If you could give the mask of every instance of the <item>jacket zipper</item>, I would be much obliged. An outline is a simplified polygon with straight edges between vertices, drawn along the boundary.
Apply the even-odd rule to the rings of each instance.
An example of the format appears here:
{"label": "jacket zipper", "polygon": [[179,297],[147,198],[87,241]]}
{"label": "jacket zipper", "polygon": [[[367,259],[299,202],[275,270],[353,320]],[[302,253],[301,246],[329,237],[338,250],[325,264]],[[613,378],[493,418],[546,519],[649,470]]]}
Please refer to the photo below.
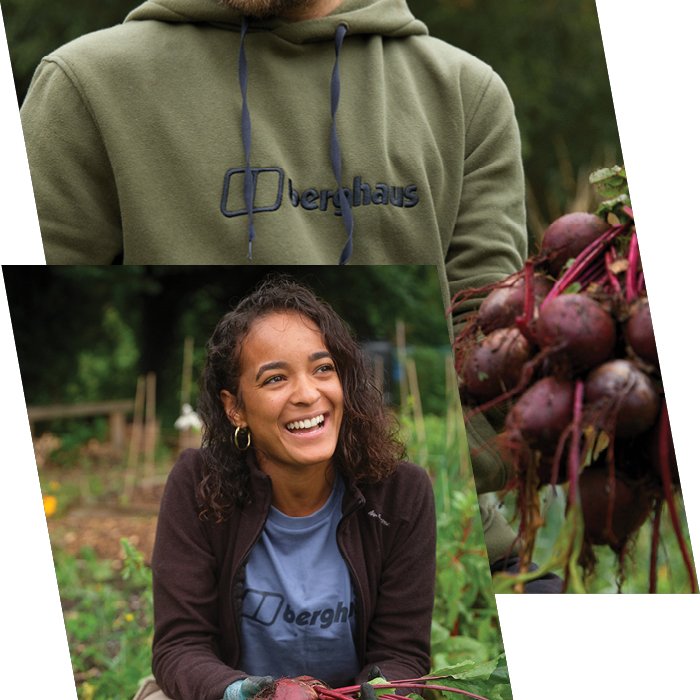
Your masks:
{"label": "jacket zipper", "polygon": [[336,531],[336,542],[340,553],[348,568],[355,592],[358,598],[357,615],[357,624],[355,644],[356,651],[361,669],[363,665],[366,646],[365,642],[364,621],[366,610],[366,601],[365,601],[362,588],[359,583],[359,578],[350,558],[341,541],[341,531],[345,530],[348,518],[359,509],[363,505],[364,501],[359,498],[356,499],[352,508],[342,515]]}
{"label": "jacket zipper", "polygon": [[[231,581],[233,588],[238,580],[239,573],[245,568],[253,549],[259,540],[262,534],[269,513],[270,503],[268,497],[268,501],[264,516],[261,520],[254,538],[242,557],[239,564],[232,573]],[[242,630],[241,632],[242,617],[241,610],[238,609],[238,600],[231,590],[230,599],[234,601],[234,608],[233,612],[236,623],[237,644],[238,654],[236,661],[237,666],[240,661],[242,645]]]}

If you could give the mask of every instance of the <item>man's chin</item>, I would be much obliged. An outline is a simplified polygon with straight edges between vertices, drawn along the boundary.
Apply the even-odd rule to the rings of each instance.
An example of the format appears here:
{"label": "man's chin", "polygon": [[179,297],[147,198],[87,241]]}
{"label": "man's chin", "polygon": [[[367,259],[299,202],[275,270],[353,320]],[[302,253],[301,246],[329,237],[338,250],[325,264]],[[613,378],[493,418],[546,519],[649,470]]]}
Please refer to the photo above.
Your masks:
{"label": "man's chin", "polygon": [[247,16],[259,19],[266,19],[277,16],[283,15],[291,10],[299,9],[309,4],[309,0],[218,0],[221,4],[229,7]]}

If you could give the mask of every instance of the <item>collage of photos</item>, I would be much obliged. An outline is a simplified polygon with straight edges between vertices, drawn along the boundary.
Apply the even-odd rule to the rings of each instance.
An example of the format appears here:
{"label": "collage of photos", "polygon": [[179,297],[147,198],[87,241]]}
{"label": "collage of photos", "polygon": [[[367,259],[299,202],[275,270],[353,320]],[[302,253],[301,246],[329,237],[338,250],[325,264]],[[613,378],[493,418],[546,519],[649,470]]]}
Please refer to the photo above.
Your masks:
{"label": "collage of photos", "polygon": [[[547,4],[450,0],[119,0],[101,5],[72,0],[50,9],[33,0],[1,0],[7,51],[2,60],[3,206],[4,366],[12,507],[2,519],[7,561],[27,562],[6,571],[4,589],[13,668],[9,693],[92,700],[371,700],[398,694],[415,700],[648,697],[685,692],[680,668],[693,664],[681,631],[700,621],[695,545],[693,336],[677,302],[693,280],[694,227],[676,215],[692,182],[683,169],[698,150],[689,110],[678,110],[676,125],[661,123],[671,95],[684,95],[684,70],[655,63],[636,43],[617,53],[624,22],[642,37],[669,32],[645,10],[636,15],[607,0],[559,0]],[[670,39],[679,61],[693,49]],[[27,676],[40,658],[46,668],[36,680]]]}

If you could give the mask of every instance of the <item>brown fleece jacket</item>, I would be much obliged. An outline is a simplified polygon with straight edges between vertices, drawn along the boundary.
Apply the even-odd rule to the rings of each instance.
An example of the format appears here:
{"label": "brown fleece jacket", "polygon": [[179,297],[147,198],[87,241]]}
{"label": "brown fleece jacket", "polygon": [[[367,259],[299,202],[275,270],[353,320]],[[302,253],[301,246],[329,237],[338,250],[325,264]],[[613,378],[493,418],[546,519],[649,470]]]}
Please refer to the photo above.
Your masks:
{"label": "brown fleece jacket", "polygon": [[[271,481],[256,466],[251,469],[252,504],[237,509],[222,523],[198,517],[202,507],[197,497],[197,487],[202,475],[203,460],[199,450],[185,450],[173,468],[163,496],[152,563],[155,618],[152,669],[162,691],[176,700],[219,700],[229,684],[247,675],[245,669],[238,669],[241,646],[239,626],[245,561],[261,533],[271,502]],[[428,472],[414,464],[401,463],[394,474],[379,484],[365,485],[347,484],[342,517],[337,534],[339,548],[348,565],[355,590],[358,616],[355,644],[362,668],[357,680],[364,681],[371,666],[377,664],[386,678],[418,677],[428,672],[430,661],[430,631],[434,596],[436,531],[434,498]]]}

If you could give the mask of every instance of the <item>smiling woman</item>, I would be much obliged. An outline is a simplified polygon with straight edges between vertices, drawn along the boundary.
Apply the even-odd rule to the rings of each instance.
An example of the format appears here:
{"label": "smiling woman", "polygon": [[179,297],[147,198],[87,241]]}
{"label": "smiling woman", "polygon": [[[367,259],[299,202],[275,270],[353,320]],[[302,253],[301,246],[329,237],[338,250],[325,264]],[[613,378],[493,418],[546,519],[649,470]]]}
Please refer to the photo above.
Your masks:
{"label": "smiling woman", "polygon": [[228,390],[221,390],[221,399],[228,417],[234,428],[256,436],[255,451],[259,467],[271,477],[273,485],[273,505],[289,515],[300,516],[311,514],[328,499],[331,483],[327,478],[338,440],[343,414],[343,391],[338,374],[318,328],[313,322],[295,312],[275,312],[255,322],[241,351],[241,375],[237,400]]}
{"label": "smiling woman", "polygon": [[365,681],[378,673],[388,679],[419,677],[428,672],[435,572],[435,511],[431,482],[424,468],[402,461],[404,451],[358,345],[336,312],[304,286],[279,276],[265,281],[219,321],[208,344],[199,409],[204,425],[202,449],[185,451],[172,470],[163,496],[152,563],[155,613],[153,664],[155,680],[143,688],[138,698],[201,698],[205,700],[247,700],[272,684],[274,678],[309,679],[336,687]]}

